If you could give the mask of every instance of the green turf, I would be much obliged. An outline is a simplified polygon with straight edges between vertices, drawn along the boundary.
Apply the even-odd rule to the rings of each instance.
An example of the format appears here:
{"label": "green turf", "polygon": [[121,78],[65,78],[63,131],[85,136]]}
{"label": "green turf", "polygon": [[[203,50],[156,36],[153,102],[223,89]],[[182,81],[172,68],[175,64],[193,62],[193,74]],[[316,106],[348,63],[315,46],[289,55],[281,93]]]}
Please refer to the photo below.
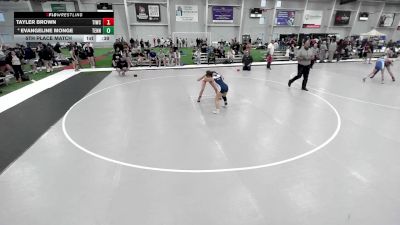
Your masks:
{"label": "green turf", "polygon": [[[96,57],[103,55],[104,55],[111,52],[114,49],[112,48],[95,48],[94,55]],[[64,49],[66,48],[62,49],[61,50],[62,54],[66,57],[71,57],[69,52],[68,49]]]}
{"label": "green turf", "polygon": [[34,82],[42,79],[46,77],[62,70],[62,68],[57,68],[59,69],[54,69],[54,71],[49,73],[46,73],[46,71],[43,71],[36,74],[29,74],[31,81],[26,81],[19,83],[15,82],[15,80],[12,80],[9,85],[2,85],[0,88],[0,90],[4,93],[0,93],[0,96],[2,96],[19,89]]}
{"label": "green turf", "polygon": [[[96,65],[97,68],[104,68],[111,67],[112,55],[112,48],[95,48],[95,57],[99,57],[103,55],[106,57],[105,58],[97,60]],[[0,96],[7,94],[13,91],[23,87],[33,82],[32,81],[28,81],[20,83],[16,83],[13,81],[7,86],[1,86],[0,89],[4,92]],[[184,65],[190,65],[194,64],[192,58],[192,48],[180,48],[183,53],[181,56],[181,63]],[[250,51],[253,58],[254,62],[264,62],[264,56],[266,52],[265,50],[260,50],[254,49]],[[44,71],[38,73],[34,75],[30,74],[30,79],[37,81],[55,73],[63,69],[61,68],[56,69],[51,73],[47,73]],[[69,57],[69,53],[67,49],[62,49],[62,53],[67,57]],[[30,66],[28,65],[24,65],[24,71],[30,71]],[[164,48],[163,50],[166,55],[170,49]],[[91,66],[87,64],[82,66],[84,68],[88,68]],[[158,53],[161,48],[153,48]]]}

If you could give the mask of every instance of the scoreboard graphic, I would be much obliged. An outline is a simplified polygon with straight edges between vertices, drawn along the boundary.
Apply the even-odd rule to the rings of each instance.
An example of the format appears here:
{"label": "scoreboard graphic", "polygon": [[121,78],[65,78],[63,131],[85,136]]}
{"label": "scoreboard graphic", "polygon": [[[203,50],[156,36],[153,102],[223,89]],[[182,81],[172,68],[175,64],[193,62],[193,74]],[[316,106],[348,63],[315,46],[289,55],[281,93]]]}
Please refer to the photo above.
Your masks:
{"label": "scoreboard graphic", "polygon": [[16,41],[35,42],[115,42],[114,31],[114,16],[113,12],[14,12],[14,38]]}

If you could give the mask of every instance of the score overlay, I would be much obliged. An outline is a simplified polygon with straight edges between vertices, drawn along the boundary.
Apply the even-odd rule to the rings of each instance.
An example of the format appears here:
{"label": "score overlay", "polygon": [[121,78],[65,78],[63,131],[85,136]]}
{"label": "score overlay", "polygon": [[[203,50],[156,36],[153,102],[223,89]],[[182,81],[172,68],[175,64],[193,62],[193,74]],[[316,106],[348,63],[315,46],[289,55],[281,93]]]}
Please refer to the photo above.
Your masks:
{"label": "score overlay", "polygon": [[114,16],[113,12],[14,12],[14,38],[16,41],[33,42],[115,42],[114,31]]}

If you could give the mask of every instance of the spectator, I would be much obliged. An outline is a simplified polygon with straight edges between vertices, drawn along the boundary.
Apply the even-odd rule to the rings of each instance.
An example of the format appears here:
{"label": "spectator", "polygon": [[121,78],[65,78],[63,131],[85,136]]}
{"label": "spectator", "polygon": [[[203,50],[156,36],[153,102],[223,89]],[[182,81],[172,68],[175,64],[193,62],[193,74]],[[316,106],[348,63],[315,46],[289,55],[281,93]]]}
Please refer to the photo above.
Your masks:
{"label": "spectator", "polygon": [[373,46],[371,42],[367,42],[365,45],[364,49],[364,53],[366,57],[365,58],[365,64],[368,60],[368,64],[371,64],[371,61],[373,53],[373,49],[372,45]]}
{"label": "spectator", "polygon": [[118,68],[117,67],[119,61],[122,57],[122,56],[121,52],[119,48],[116,48],[116,49],[113,54],[112,57],[112,65],[114,68]]}
{"label": "spectator", "polygon": [[179,49],[178,48],[174,48],[174,54],[176,62],[176,66],[181,66],[181,54]]}
{"label": "spectator", "polygon": [[173,65],[175,66],[176,64],[176,60],[175,56],[176,56],[173,48],[170,48],[169,53],[169,64],[170,66]]}
{"label": "spectator", "polygon": [[312,69],[314,64],[318,58],[319,54],[319,50],[317,42],[316,44],[315,42],[312,48],[311,48],[313,55],[310,66],[310,69]]}
{"label": "spectator", "polygon": [[151,50],[150,51],[148,54],[148,58],[150,61],[150,67],[152,66],[152,62],[155,62],[156,66],[159,66],[159,62],[158,60],[157,53],[155,51]]}
{"label": "spectator", "polygon": [[16,52],[13,50],[9,53],[8,58],[9,56],[8,63],[8,64],[12,65],[13,70],[14,72],[14,76],[17,82],[17,83],[22,82],[23,77],[25,81],[30,79],[28,77],[26,80],[25,75],[22,69],[22,65],[21,60],[22,60],[22,56],[17,56]]}
{"label": "spectator", "polygon": [[233,63],[234,62],[235,52],[233,49],[231,49],[228,51],[228,55],[227,59],[228,57],[228,62],[231,63]]}
{"label": "spectator", "polygon": [[53,71],[52,63],[54,55],[53,50],[49,47],[51,46],[45,45],[42,51],[42,57],[43,63],[46,69],[47,74],[48,73]]}
{"label": "spectator", "polygon": [[162,37],[160,41],[161,48],[164,48],[165,41],[163,37]]}
{"label": "spectator", "polygon": [[201,63],[201,52],[199,48],[196,48],[195,52],[194,52],[193,56],[197,65],[200,65]]}
{"label": "spectator", "polygon": [[131,38],[129,42],[130,42],[130,46],[132,49],[134,45],[134,41],[135,42],[133,38]]}
{"label": "spectator", "polygon": [[289,49],[289,60],[293,60],[295,57],[295,44],[293,43],[291,43]]}
{"label": "spectator", "polygon": [[113,46],[115,52],[118,47],[120,50],[123,49],[123,45],[121,41],[119,40],[121,39],[116,39],[116,40]]}
{"label": "spectator", "polygon": [[271,70],[272,56],[270,53],[267,53],[266,59],[267,63],[267,69]]}
{"label": "spectator", "polygon": [[59,59],[64,59],[64,58],[63,56],[60,47],[61,49],[61,46],[59,42],[57,42],[54,47],[54,49],[53,47],[55,53],[55,57]]}
{"label": "spectator", "polygon": [[273,39],[268,45],[268,52],[272,55],[274,55],[275,48],[274,41]]}
{"label": "spectator", "polygon": [[253,59],[251,55],[250,55],[248,51],[247,50],[244,54],[243,58],[242,59],[243,66],[243,70],[246,70],[250,71],[251,69],[251,65],[253,61]]}
{"label": "spectator", "polygon": [[165,67],[169,64],[169,61],[164,52],[161,48],[159,51],[158,58],[159,65],[160,67],[162,62]]}
{"label": "spectator", "polygon": [[328,52],[328,62],[332,62],[333,59],[336,51],[337,51],[337,44],[335,39],[331,39],[331,41],[329,45]]}
{"label": "spectator", "polygon": [[213,64],[216,64],[216,58],[214,50],[211,49],[208,53],[207,60],[208,64],[210,64],[210,61],[215,63]]}
{"label": "spectator", "polygon": [[30,46],[28,45],[24,52],[24,59],[25,59],[27,64],[30,65],[33,74],[34,74],[38,73],[35,60],[36,60],[36,54]]}
{"label": "spectator", "polygon": [[143,49],[144,47],[144,42],[142,38],[140,41],[140,48]]}
{"label": "spectator", "polygon": [[273,45],[274,43],[274,50],[279,49],[277,50],[282,50],[280,49],[281,45],[276,41],[274,41]]}
{"label": "spectator", "polygon": [[79,71],[79,64],[80,66],[79,59],[80,61],[79,56],[78,48],[75,44],[71,44],[70,47],[70,53],[72,60],[73,67],[75,71]]}
{"label": "spectator", "polygon": [[120,57],[116,64],[116,69],[118,73],[118,75],[121,75],[121,71],[122,72],[122,76],[125,76],[127,71],[128,71],[128,63],[125,56],[121,56],[123,57]]}
{"label": "spectator", "polygon": [[128,65],[128,69],[132,66],[133,66],[131,54],[131,51],[128,45],[126,45],[128,44],[124,45],[124,48],[121,53],[122,56],[125,57],[126,61]]}
{"label": "spectator", "polygon": [[326,41],[323,41],[320,47],[320,63],[324,63],[325,61],[326,56],[328,48],[327,49],[327,45]]}
{"label": "spectator", "polygon": [[94,50],[90,43],[86,43],[84,46],[84,50],[89,62],[91,66],[91,68],[95,68],[95,61],[94,54]]}
{"label": "spectator", "polygon": [[372,41],[371,42],[370,40],[369,45],[370,50],[367,55],[369,62],[370,65],[371,61],[373,55],[374,49],[374,45]]}

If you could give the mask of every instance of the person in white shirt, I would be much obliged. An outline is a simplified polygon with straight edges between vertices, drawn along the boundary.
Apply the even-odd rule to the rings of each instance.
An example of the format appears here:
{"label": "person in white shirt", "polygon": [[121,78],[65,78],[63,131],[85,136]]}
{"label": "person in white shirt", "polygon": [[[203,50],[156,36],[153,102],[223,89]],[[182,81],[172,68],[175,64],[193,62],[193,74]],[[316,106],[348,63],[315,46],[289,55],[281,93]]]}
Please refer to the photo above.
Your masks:
{"label": "person in white shirt", "polygon": [[196,51],[194,53],[194,57],[195,61],[197,64],[198,65],[202,64],[201,63],[201,52],[199,48],[196,48]]}
{"label": "person in white shirt", "polygon": [[12,51],[10,52],[11,56],[11,64],[14,71],[14,75],[17,82],[17,83],[22,82],[22,77],[24,76],[24,72],[23,72],[21,64],[21,60],[17,55],[15,51]]}
{"label": "person in white shirt", "polygon": [[268,51],[272,56],[274,53],[275,48],[274,44],[274,40],[272,40],[268,45]]}

